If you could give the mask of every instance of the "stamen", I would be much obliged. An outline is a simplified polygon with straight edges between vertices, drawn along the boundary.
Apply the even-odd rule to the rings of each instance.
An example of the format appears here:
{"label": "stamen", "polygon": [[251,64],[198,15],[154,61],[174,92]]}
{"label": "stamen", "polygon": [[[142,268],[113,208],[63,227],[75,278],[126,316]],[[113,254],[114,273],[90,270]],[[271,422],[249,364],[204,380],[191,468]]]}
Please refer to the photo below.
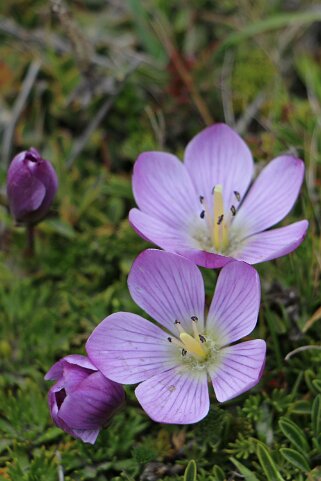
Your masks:
{"label": "stamen", "polygon": [[183,333],[185,332],[181,325],[181,323],[177,320],[175,320],[175,325],[179,333]]}
{"label": "stamen", "polygon": [[205,210],[202,210],[200,214],[200,218],[203,219],[204,219],[205,215]]}
{"label": "stamen", "polygon": [[230,209],[232,213],[233,216],[237,215],[236,214],[236,209],[234,205],[232,205]]}
{"label": "stamen", "polygon": [[201,360],[203,360],[206,356],[206,352],[200,343],[200,342],[195,339],[190,335],[185,332],[184,332],[180,334],[180,338],[184,345],[187,351],[189,352]]}
{"label": "stamen", "polygon": [[168,338],[169,342],[173,344],[182,349],[186,348],[185,347],[183,343],[177,339],[175,338]]}
{"label": "stamen", "polygon": [[224,218],[224,217],[223,213],[221,216],[219,216],[217,223],[217,225],[220,225],[222,222]]}
{"label": "stamen", "polygon": [[196,323],[195,318],[192,317],[191,320],[192,318],[192,326],[195,339],[198,339],[199,337],[199,333],[198,328]]}
{"label": "stamen", "polygon": [[198,321],[198,317],[196,316],[192,316],[191,319],[192,321],[197,322]]}
{"label": "stamen", "polygon": [[183,348],[182,351],[182,356],[186,356],[187,352],[186,349]]}
{"label": "stamen", "polygon": [[241,198],[240,193],[237,191],[235,191],[233,192],[238,202],[240,202]]}
{"label": "stamen", "polygon": [[222,190],[222,185],[219,184],[214,187],[214,223],[212,231],[212,240],[214,247],[217,251],[221,251],[227,246],[228,242],[227,226],[224,221],[224,204]]}
{"label": "stamen", "polygon": [[202,343],[205,343],[206,341],[206,339],[203,335],[199,334],[199,338]]}
{"label": "stamen", "polygon": [[202,204],[204,200],[204,196],[202,195],[200,195],[199,198],[201,204]]}

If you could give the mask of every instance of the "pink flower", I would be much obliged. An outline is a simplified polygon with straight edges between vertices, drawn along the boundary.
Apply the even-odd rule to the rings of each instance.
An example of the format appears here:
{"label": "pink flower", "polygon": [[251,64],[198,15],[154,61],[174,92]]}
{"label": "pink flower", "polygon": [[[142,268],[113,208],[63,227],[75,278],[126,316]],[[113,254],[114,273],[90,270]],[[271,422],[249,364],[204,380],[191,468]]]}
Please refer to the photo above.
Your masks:
{"label": "pink flower", "polygon": [[262,374],[265,359],[266,343],[259,339],[233,344],[253,331],[256,324],[260,301],[260,279],[254,268],[242,262],[232,262],[223,268],[218,279],[214,296],[207,315],[205,315],[205,296],[203,279],[196,265],[182,256],[162,251],[150,249],[145,251],[135,261],[127,280],[132,299],[156,321],[157,325],[135,314],[124,312],[112,314],[100,323],[87,340],[86,349],[89,357],[104,375],[116,382],[126,384],[140,383],[135,392],[139,402],[150,417],[157,422],[183,424],[194,423],[205,417],[209,409],[209,395],[208,380],[212,383],[218,402],[224,402],[243,393],[257,384]]}
{"label": "pink flower", "polygon": [[262,172],[250,188],[254,168],[252,156],[247,146],[237,133],[224,124],[217,124],[207,128],[193,138],[186,148],[183,164],[172,154],[160,152],[146,152],[141,154],[135,164],[133,179],[133,191],[138,207],[131,210],[129,216],[130,223],[139,235],[166,250],[183,255],[199,265],[211,268],[220,268],[233,259],[253,264],[273,259],[290,253],[300,245],[306,234],[308,223],[305,219],[285,227],[267,230],[282,220],[292,208],[300,189],[304,175],[304,165],[301,160],[291,155],[283,155],[273,160]]}
{"label": "pink flower", "polygon": [[69,355],[54,364],[45,377],[46,380],[57,380],[56,384],[53,385],[49,391],[48,400],[50,412],[53,420],[56,425],[73,436],[80,439],[85,442],[94,444],[101,428],[105,426],[116,411],[120,408],[124,401],[125,397],[122,386],[108,379],[100,373],[87,357],[79,355]]}
{"label": "pink flower", "polygon": [[42,158],[36,149],[32,148],[30,150],[22,152],[15,156],[10,165],[7,178],[7,194],[11,212],[16,221],[21,223],[34,224],[38,222],[46,216],[52,203],[58,187],[58,181],[56,173],[50,162]]}

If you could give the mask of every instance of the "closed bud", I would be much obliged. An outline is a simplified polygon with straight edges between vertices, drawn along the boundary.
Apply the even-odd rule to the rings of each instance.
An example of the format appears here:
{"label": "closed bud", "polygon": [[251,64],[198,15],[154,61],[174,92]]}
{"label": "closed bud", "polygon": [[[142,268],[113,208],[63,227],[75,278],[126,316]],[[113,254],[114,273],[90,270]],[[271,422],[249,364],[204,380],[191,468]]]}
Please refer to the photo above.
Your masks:
{"label": "closed bud", "polygon": [[30,150],[22,152],[15,156],[10,165],[7,178],[7,193],[10,210],[12,215],[18,223],[35,224],[45,217],[52,203],[58,187],[58,181],[56,173],[50,162],[42,158],[36,149],[32,148]]}
{"label": "closed bud", "polygon": [[124,403],[125,395],[122,385],[108,379],[95,367],[87,357],[80,355],[69,355],[54,364],[45,377],[46,380],[54,380],[58,381],[49,390],[48,400],[51,416],[55,424],[66,432],[86,443],[94,444],[101,428],[105,427],[113,415]]}

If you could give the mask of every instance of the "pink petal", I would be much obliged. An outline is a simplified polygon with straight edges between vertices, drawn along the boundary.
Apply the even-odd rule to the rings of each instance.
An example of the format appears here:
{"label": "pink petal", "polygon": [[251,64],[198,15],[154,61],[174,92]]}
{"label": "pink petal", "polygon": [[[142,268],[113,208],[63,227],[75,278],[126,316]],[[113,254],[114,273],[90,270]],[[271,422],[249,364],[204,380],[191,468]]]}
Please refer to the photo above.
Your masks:
{"label": "pink petal", "polygon": [[66,363],[72,364],[86,369],[93,370],[93,371],[97,370],[96,368],[90,361],[86,356],[75,354],[71,354],[73,355],[68,355],[63,358],[54,364],[50,369],[45,376],[45,380],[56,380],[61,377],[63,373],[63,369]]}
{"label": "pink petal", "polygon": [[234,191],[236,191],[243,197],[249,185],[253,175],[253,161],[251,153],[247,146],[238,134],[225,124],[216,124],[205,129],[194,137],[187,146],[185,153],[185,164],[196,189],[198,195],[203,195],[210,206],[213,202],[211,193],[213,186],[220,184],[223,186],[223,194],[225,207],[228,211],[232,205],[237,205],[237,201],[235,197]]}
{"label": "pink petal", "polygon": [[262,375],[265,361],[266,345],[263,340],[258,339],[223,348],[220,352],[220,358],[217,366],[213,366],[209,371],[212,381],[217,400],[220,402],[224,402],[238,396],[256,385],[259,381]]}
{"label": "pink petal", "polygon": [[263,170],[248,193],[235,218],[233,224],[233,230],[240,230],[245,232],[247,236],[260,232],[274,225],[280,221],[286,216],[293,206],[298,196],[302,183],[304,175],[304,165],[302,160],[289,155],[285,155],[272,160]]}
{"label": "pink petal", "polygon": [[309,221],[303,220],[281,228],[259,233],[250,237],[244,241],[244,245],[240,249],[239,253],[236,254],[237,258],[250,264],[254,264],[274,259],[285,255],[295,250],[303,241],[306,235]]}
{"label": "pink petal", "polygon": [[124,390],[121,385],[117,384],[103,376],[100,372],[95,372],[86,378],[73,393],[67,396],[63,402],[59,411],[59,418],[64,422],[72,429],[96,430],[106,425],[108,421],[124,402],[125,398]]}
{"label": "pink petal", "polygon": [[95,443],[100,431],[99,429],[93,430],[80,430],[74,429],[71,434],[77,438],[81,440],[86,443],[92,444],[96,444]]}
{"label": "pink petal", "polygon": [[167,251],[180,254],[198,265],[209,268],[219,268],[231,261],[231,258],[197,249],[195,246],[195,242],[191,237],[188,229],[168,227],[165,223],[135,208],[130,210],[129,217],[129,222],[137,233],[143,238],[153,243]]}
{"label": "pink petal", "polygon": [[120,312],[111,315],[101,322],[92,333],[87,342],[86,349],[91,360],[106,377],[120,383],[129,384],[140,382],[173,367],[177,364],[176,358],[179,353],[178,347],[172,345],[168,340],[169,335],[157,326],[139,316],[131,313]]}
{"label": "pink petal", "polygon": [[174,228],[169,226],[165,223],[157,218],[143,212],[138,209],[134,208],[129,211],[129,222],[137,233],[144,239],[154,243],[163,249],[174,252],[184,247],[189,248],[191,247],[191,239],[188,233],[188,230],[181,227]]}
{"label": "pink petal", "polygon": [[206,324],[206,330],[213,333],[213,337],[217,340],[218,344],[222,346],[236,341],[252,332],[256,324],[260,305],[260,279],[255,269],[248,265],[242,262],[231,262],[222,269],[218,279],[213,299],[210,307]]}
{"label": "pink petal", "polygon": [[201,207],[199,200],[184,165],[174,155],[162,152],[145,152],[139,156],[134,166],[133,181],[133,188],[134,196],[139,207],[143,212],[163,222],[169,227],[177,228],[186,225],[190,223],[191,216],[199,214]]}
{"label": "pink petal", "polygon": [[184,329],[188,332],[192,330],[191,316],[197,316],[202,328],[204,320],[204,306],[205,296],[203,279],[199,270],[193,263],[181,256],[167,252],[152,249],[148,249],[139,255],[134,262],[128,278],[128,287],[134,301],[152,317],[165,327],[176,333],[175,320],[180,321]]}
{"label": "pink petal", "polygon": [[187,371],[182,368],[175,368],[157,375],[139,385],[135,391],[138,400],[145,411],[154,421],[162,423],[179,424],[189,424],[197,422],[204,418],[207,414],[209,409],[209,399],[207,379],[207,374],[205,370],[192,373]]}

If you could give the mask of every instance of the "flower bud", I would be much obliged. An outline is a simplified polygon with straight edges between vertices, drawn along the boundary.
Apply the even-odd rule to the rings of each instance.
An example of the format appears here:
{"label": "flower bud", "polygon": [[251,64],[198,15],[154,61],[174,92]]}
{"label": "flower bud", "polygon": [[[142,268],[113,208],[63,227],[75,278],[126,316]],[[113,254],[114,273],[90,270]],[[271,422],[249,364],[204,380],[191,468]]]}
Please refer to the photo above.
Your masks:
{"label": "flower bud", "polygon": [[35,224],[45,217],[51,205],[58,187],[58,181],[56,173],[50,162],[42,158],[36,149],[32,148],[30,150],[22,152],[15,156],[10,165],[7,178],[7,195],[11,213],[17,222],[29,224]]}
{"label": "flower bud", "polygon": [[48,400],[51,417],[56,425],[68,433],[84,442],[94,444],[101,428],[105,426],[113,415],[122,405],[125,399],[124,389],[121,385],[110,380],[101,374],[86,356],[78,355],[69,355],[54,364],[45,376],[45,380],[54,380],[58,381],[49,389]]}

